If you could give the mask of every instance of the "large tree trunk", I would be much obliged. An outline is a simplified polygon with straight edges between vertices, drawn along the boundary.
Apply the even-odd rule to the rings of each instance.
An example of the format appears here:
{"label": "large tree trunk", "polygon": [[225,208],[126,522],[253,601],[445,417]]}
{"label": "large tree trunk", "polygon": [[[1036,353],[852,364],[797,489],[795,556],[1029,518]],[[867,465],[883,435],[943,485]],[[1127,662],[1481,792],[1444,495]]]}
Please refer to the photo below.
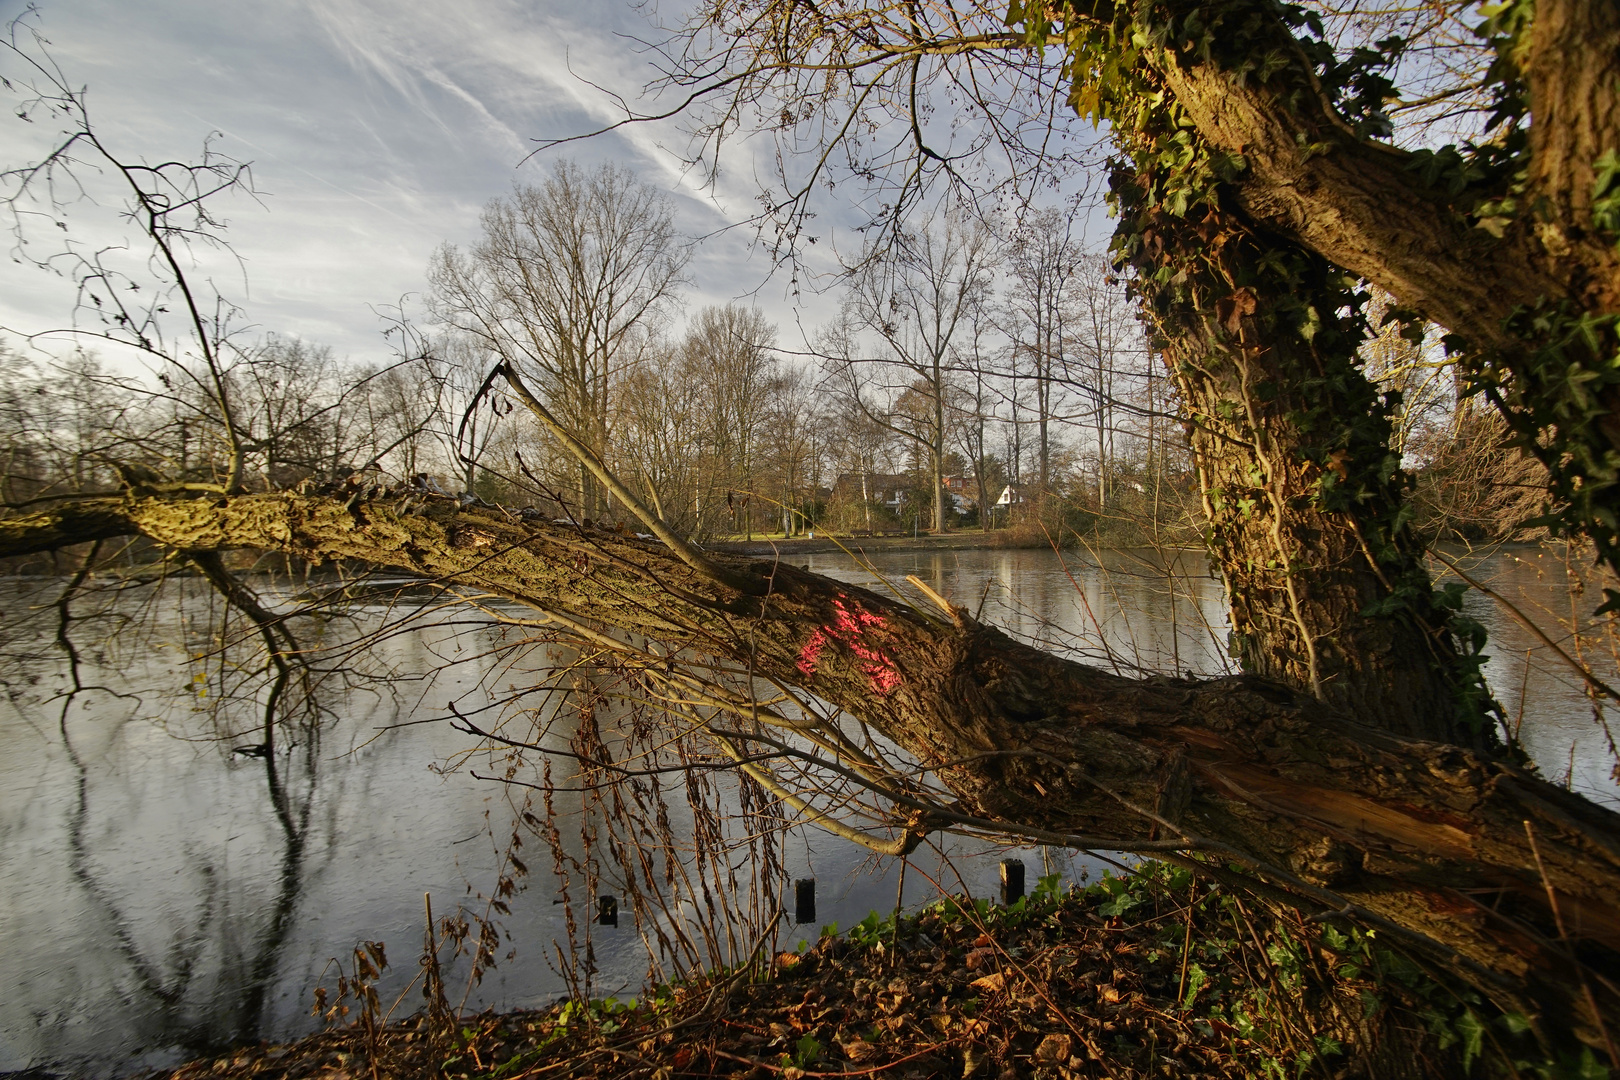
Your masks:
{"label": "large tree trunk", "polygon": [[1282,682],[1342,708],[1364,725],[1418,738],[1485,748],[1494,739],[1477,665],[1459,653],[1402,510],[1407,480],[1392,445],[1391,403],[1366,379],[1358,353],[1366,332],[1353,292],[1341,270],[1286,238],[1259,233],[1240,211],[1222,209],[1223,188],[1186,215],[1166,211],[1161,187],[1167,178],[1148,159],[1137,169],[1117,168],[1113,183],[1119,218],[1116,248],[1133,266],[1143,317],[1178,389],[1210,527],[1209,540],[1227,583],[1235,649],[1245,670]]}
{"label": "large tree trunk", "polygon": [[[1529,29],[1506,47],[1504,80],[1523,79],[1530,152],[1509,167],[1479,169],[1478,178],[1447,172],[1446,162],[1358,136],[1328,101],[1309,60],[1269,0],[1214,6],[1195,0],[1138,9],[1154,13],[1155,25],[1136,28],[1150,39],[1182,20],[1198,29],[1143,57],[1201,137],[1240,166],[1232,187],[1249,217],[1391,292],[1400,302],[1452,330],[1461,361],[1479,377],[1524,445],[1545,463],[1568,529],[1587,533],[1611,568],[1620,571],[1620,382],[1614,371],[1620,348],[1620,247],[1593,219],[1595,165],[1604,151],[1620,151],[1620,4],[1582,0],[1538,0]],[[1260,55],[1282,62],[1264,76],[1250,70]],[[1515,189],[1517,164],[1525,165],[1524,186]],[[1092,10],[1112,5],[1060,4]]]}
{"label": "large tree trunk", "polygon": [[[1267,44],[1301,59],[1268,82],[1233,79],[1223,58],[1204,63],[1173,54],[1161,69],[1166,84],[1204,138],[1223,150],[1243,154],[1247,168],[1236,187],[1250,213],[1390,292],[1482,347],[1517,353],[1524,343],[1507,327],[1516,307],[1540,296],[1579,298],[1582,308],[1620,310],[1620,252],[1589,227],[1593,164],[1604,149],[1620,146],[1620,5],[1573,0],[1543,0],[1538,4],[1527,73],[1536,120],[1533,126],[1532,180],[1562,213],[1539,220],[1528,214],[1512,223],[1499,239],[1469,217],[1482,193],[1426,179],[1413,153],[1359,137],[1332,111],[1314,84],[1293,36],[1267,4],[1241,5],[1230,14]],[[1572,37],[1581,47],[1564,48]]]}
{"label": "large tree trunk", "polygon": [[[79,501],[45,513],[0,521],[0,558],[137,533],[179,551],[269,548],[315,560],[351,559],[496,593],[569,619],[625,628],[675,647],[728,656],[763,677],[802,687],[861,718],[935,772],[959,802],[912,825],[922,831],[968,817],[998,822],[1058,844],[1206,852],[1210,873],[1243,872],[1307,906],[1373,926],[1540,1021],[1553,1036],[1572,1027],[1588,1041],[1597,1038],[1593,1009],[1620,1012],[1620,817],[1514,767],[1461,748],[1399,738],[1271,681],[1245,676],[1206,681],[1120,678],[1022,645],[956,611],[947,619],[784,564],[718,558],[709,572],[658,547],[604,531],[518,523],[495,513],[461,512],[440,499],[403,514],[393,500],[341,500],[283,493],[229,498],[136,497]],[[1548,897],[1555,894],[1570,941],[1560,941]]]}

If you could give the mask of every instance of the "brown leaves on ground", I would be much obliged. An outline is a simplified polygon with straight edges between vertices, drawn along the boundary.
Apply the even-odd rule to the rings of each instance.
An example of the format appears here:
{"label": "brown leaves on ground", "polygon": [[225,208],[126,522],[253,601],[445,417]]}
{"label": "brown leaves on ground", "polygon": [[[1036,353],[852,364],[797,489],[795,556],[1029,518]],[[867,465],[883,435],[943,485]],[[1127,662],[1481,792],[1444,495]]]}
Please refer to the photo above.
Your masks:
{"label": "brown leaves on ground", "polygon": [[1139,922],[1099,913],[1096,900],[1079,894],[1014,919],[969,906],[933,910],[903,922],[897,949],[891,925],[858,943],[827,937],[806,954],[778,954],[754,980],[721,975],[675,988],[672,1002],[617,1011],[574,1012],[570,1023],[560,1010],[489,1015],[462,1021],[460,1032],[430,1037],[422,1017],[388,1027],[373,1048],[356,1028],[328,1032],[285,1047],[244,1049],[229,1057],[186,1065],[167,1079],[364,1080],[441,1077],[523,1080],[570,1076],[634,1077],[664,1080],[686,1077],[784,1078],[842,1076],[1000,1080],[1193,1078],[1244,1074],[1231,1027],[1177,1006],[1184,974],[1178,950],[1187,914],[1171,906]]}

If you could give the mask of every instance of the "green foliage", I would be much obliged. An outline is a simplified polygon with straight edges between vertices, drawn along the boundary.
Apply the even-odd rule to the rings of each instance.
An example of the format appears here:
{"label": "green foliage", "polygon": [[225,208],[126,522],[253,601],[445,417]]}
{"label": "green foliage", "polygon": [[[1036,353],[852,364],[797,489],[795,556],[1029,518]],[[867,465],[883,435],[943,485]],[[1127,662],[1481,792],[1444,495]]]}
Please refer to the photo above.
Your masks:
{"label": "green foliage", "polygon": [[[1539,459],[1549,472],[1552,505],[1545,516],[1530,524],[1544,524],[1568,535],[1585,535],[1595,544],[1599,559],[1620,568],[1620,522],[1614,506],[1620,490],[1620,456],[1604,428],[1613,421],[1609,402],[1620,389],[1620,315],[1583,312],[1567,299],[1556,303],[1540,301],[1516,308],[1506,327],[1525,345],[1510,367],[1499,357],[1485,356],[1472,373],[1471,391],[1484,394],[1497,405],[1515,434],[1515,444]],[[1600,613],[1620,609],[1620,594],[1608,589]]]}
{"label": "green foliage", "polygon": [[1063,876],[1059,872],[1039,877],[1031,896],[1035,904],[1043,906],[1053,905],[1062,900],[1065,892],[1062,884]]}
{"label": "green foliage", "polygon": [[[1275,912],[1263,921],[1236,897],[1210,885],[1194,891],[1189,916],[1195,929],[1184,956],[1181,915],[1160,925],[1163,953],[1186,968],[1178,1010],[1205,1035],[1229,1038],[1231,1054],[1256,1076],[1304,1077],[1317,1063],[1344,1056],[1345,1048],[1330,1032],[1312,1031],[1308,1042],[1298,1037],[1302,1027],[1295,1010],[1306,995],[1326,990],[1336,1000],[1359,1003],[1358,1011],[1366,1020],[1394,1007],[1421,1021],[1437,1049],[1455,1053],[1465,1075],[1538,1077],[1542,1080],[1596,1080],[1610,1075],[1588,1048],[1566,1049],[1549,1058],[1539,1047],[1528,1018],[1498,1010],[1473,988],[1441,981],[1402,950],[1386,945],[1374,930],[1328,921],[1316,925]],[[1107,877],[1081,894],[1096,912],[1185,910],[1193,877],[1187,869],[1146,862],[1127,877]],[[1257,967],[1252,944],[1264,942],[1262,962]]]}
{"label": "green foliage", "polygon": [[811,1035],[807,1034],[798,1039],[794,1046],[794,1052],[790,1055],[783,1055],[784,1063],[794,1065],[801,1069],[807,1069],[814,1065],[819,1058],[823,1049],[822,1044]]}
{"label": "green foliage", "polygon": [[892,939],[895,925],[893,916],[886,918],[874,910],[870,912],[862,921],[849,929],[845,936],[851,943],[864,946],[874,946],[886,937]]}
{"label": "green foliage", "polygon": [[605,1033],[617,1031],[622,1025],[623,1015],[633,1012],[637,1007],[634,998],[621,1003],[615,996],[583,1002],[569,1000],[560,1007],[556,1025],[564,1029],[573,1024],[587,1024],[595,1026]]}
{"label": "green foliage", "polygon": [[1096,908],[1099,914],[1111,917],[1123,916],[1141,903],[1145,898],[1141,890],[1131,888],[1130,879],[1114,877],[1105,873],[1102,879],[1088,891],[1100,900]]}
{"label": "green foliage", "polygon": [[1620,156],[1614,148],[1609,148],[1596,160],[1593,196],[1593,228],[1620,240]]}

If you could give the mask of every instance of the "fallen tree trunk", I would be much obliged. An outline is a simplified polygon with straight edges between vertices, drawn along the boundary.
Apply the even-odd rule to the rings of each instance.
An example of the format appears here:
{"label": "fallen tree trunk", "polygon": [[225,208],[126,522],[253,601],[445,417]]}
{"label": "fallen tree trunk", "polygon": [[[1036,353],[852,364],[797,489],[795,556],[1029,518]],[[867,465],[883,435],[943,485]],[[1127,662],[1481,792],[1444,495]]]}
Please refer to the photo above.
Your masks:
{"label": "fallen tree trunk", "polygon": [[[280,493],[231,497],[162,496],[89,499],[0,521],[0,556],[23,555],[90,540],[139,535],[186,553],[257,547],[315,560],[356,560],[506,597],[573,621],[622,628],[680,649],[734,658],[762,677],[803,688],[864,720],[931,770],[959,800],[948,813],[1001,823],[1030,837],[1093,847],[1194,853],[1214,875],[1243,874],[1255,888],[1286,892],[1300,906],[1375,927],[1539,1022],[1550,1038],[1567,1031],[1601,1045],[1603,1016],[1620,1014],[1620,817],[1521,769],[1461,748],[1393,737],[1280,685],[1246,676],[1207,680],[1122,678],[1021,644],[956,610],[941,616],[781,563],[709,556],[713,566],[620,533],[565,524],[531,524],[491,510],[461,511],[450,500],[348,499]],[[924,816],[911,825],[920,832],[949,822]]]}

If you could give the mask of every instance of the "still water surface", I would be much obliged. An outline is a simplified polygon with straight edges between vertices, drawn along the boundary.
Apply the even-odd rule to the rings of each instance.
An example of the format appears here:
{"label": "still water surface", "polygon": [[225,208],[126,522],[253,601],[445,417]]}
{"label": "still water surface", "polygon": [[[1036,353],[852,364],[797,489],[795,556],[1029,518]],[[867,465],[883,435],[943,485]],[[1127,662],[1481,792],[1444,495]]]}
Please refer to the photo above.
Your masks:
{"label": "still water surface", "polygon": [[[331,959],[367,939],[387,942],[394,965],[381,987],[387,1000],[409,979],[422,935],[422,896],[431,892],[439,909],[491,888],[511,810],[505,789],[472,776],[499,767],[472,739],[437,721],[447,700],[474,704],[525,678],[538,681],[550,657],[532,654],[515,667],[492,651],[494,628],[427,623],[374,645],[368,663],[433,679],[402,683],[395,693],[354,692],[344,697],[316,747],[292,751],[304,766],[290,785],[296,839],[269,803],[264,762],[234,754],[172,688],[185,682],[190,613],[185,602],[85,653],[85,682],[103,685],[60,715],[65,666],[48,641],[51,624],[23,618],[31,606],[52,599],[52,582],[6,585],[7,652],[32,656],[0,705],[0,1070],[35,1069],[64,1075],[121,1072],[168,1064],[239,1039],[279,1039],[311,1030],[310,994]],[[1204,674],[1228,669],[1220,588],[1197,553],[1180,554],[1180,576],[1168,579],[1145,553],[1111,553],[1099,562],[1042,551],[969,550],[931,553],[885,553],[863,567],[841,554],[808,556],[811,569],[882,588],[911,574],[1015,634],[1111,668]],[[1492,684],[1547,774],[1610,804],[1620,803],[1604,730],[1579,685],[1516,623],[1477,595],[1469,607],[1492,631]],[[522,1007],[555,1000],[564,985],[546,956],[562,930],[563,911],[540,874],[513,899],[504,926],[514,951],[471,992],[469,1006]],[[785,872],[819,880],[819,922],[846,925],[895,903],[896,870],[823,833],[807,829],[787,844]],[[1572,604],[1547,556],[1527,550],[1489,559],[1478,571],[1550,627]],[[919,851],[905,885],[908,905],[933,895],[927,877],[988,896],[1003,850],[959,843],[948,847],[955,869]],[[647,963],[626,917],[623,931],[601,930],[595,938],[602,992],[636,993]],[[1099,862],[1029,849],[1018,853],[1032,872],[1096,873]],[[153,630],[172,630],[170,648],[149,649]]]}

